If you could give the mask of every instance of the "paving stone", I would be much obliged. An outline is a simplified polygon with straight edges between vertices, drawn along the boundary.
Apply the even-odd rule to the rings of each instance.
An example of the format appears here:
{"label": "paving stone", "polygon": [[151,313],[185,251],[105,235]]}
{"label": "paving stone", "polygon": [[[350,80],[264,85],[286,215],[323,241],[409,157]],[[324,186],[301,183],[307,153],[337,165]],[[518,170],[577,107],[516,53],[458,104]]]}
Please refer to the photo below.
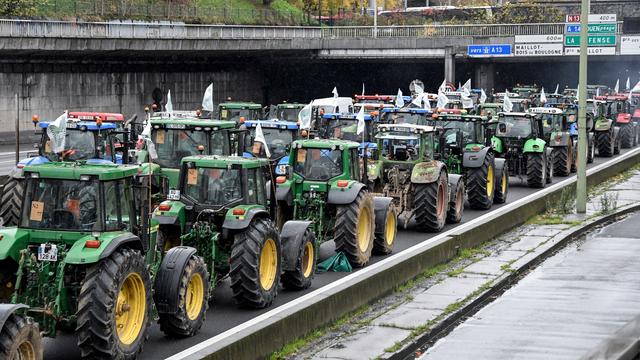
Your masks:
{"label": "paving stone", "polygon": [[561,231],[561,229],[548,225],[539,225],[541,226],[536,226],[533,230],[527,233],[527,235],[532,236],[545,236],[550,237],[555,235]]}
{"label": "paving stone", "polygon": [[393,346],[395,342],[403,340],[409,336],[412,331],[398,328],[379,326],[368,326],[362,331],[329,348],[327,348],[314,355],[313,359],[339,358],[337,359],[369,359],[378,357],[383,354],[385,349]]}
{"label": "paving stone", "polygon": [[537,257],[545,250],[539,248],[532,252],[528,253],[523,256],[515,261],[510,265],[511,269],[518,269]]}
{"label": "paving stone", "polygon": [[466,273],[487,274],[498,275],[505,271],[500,268],[508,262],[492,258],[485,258],[465,268],[464,271]]}
{"label": "paving stone", "polygon": [[388,312],[373,321],[372,325],[382,325],[393,326],[408,329],[413,329],[425,324],[442,313],[442,310],[436,309],[426,309],[419,307],[412,307],[408,304],[404,304],[399,307]]}
{"label": "paving stone", "polygon": [[[482,285],[492,278],[492,276],[488,276],[474,275],[475,276],[461,277],[451,277],[442,282],[431,287],[421,294],[414,297],[414,302],[423,302],[428,303],[432,301],[431,297],[435,295],[439,295],[448,297],[454,300],[444,304],[443,308],[451,303],[463,299]],[[441,307],[433,307],[437,309]]]}
{"label": "paving stone", "polygon": [[491,258],[502,261],[509,262],[513,261],[517,259],[525,254],[525,251],[515,250],[503,250],[498,254],[491,257],[489,258]]}
{"label": "paving stone", "polygon": [[416,295],[411,303],[416,305],[421,306],[426,309],[432,309],[443,310],[449,305],[463,299],[467,295],[463,296],[450,294],[442,295],[423,292],[422,294]]}
{"label": "paving stone", "polygon": [[637,190],[622,190],[614,192],[618,194],[618,199],[621,200],[627,200],[640,201],[640,192]]}
{"label": "paving stone", "polygon": [[[537,247],[546,241],[547,241],[552,237],[542,236],[522,236],[520,240],[512,244],[508,248],[508,250],[518,250],[525,251],[533,249]],[[558,233],[562,230],[557,229]]]}

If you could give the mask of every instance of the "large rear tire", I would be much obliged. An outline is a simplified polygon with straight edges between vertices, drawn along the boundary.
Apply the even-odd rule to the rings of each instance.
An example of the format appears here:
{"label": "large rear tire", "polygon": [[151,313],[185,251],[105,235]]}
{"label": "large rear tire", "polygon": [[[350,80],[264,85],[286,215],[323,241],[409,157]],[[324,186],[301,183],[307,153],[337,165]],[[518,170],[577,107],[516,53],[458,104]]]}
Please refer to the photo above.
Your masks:
{"label": "large rear tire", "polygon": [[480,167],[467,169],[467,190],[469,205],[474,209],[480,209],[485,210],[490,208],[493,203],[495,188],[495,167],[493,154],[487,152],[482,166]]}
{"label": "large rear tire", "polygon": [[545,187],[546,184],[547,166],[545,155],[542,153],[527,153],[527,166],[526,170],[527,174],[527,183],[530,187],[541,188]]}
{"label": "large rear tire", "polygon": [[509,173],[508,164],[505,162],[503,166],[502,171],[499,175],[499,180],[496,185],[496,188],[494,198],[494,203],[501,204],[506,203],[509,186]]}
{"label": "large rear tire", "polygon": [[414,188],[414,198],[413,205],[416,224],[419,229],[427,231],[438,232],[442,230],[445,224],[448,204],[448,192],[447,194],[448,182],[446,174],[443,170],[437,181],[429,184],[416,184]]}
{"label": "large rear tire", "polygon": [[397,215],[394,206],[390,202],[386,208],[385,214],[382,223],[376,223],[375,228],[375,235],[373,253],[380,255],[386,255],[392,253],[397,234]]}
{"label": "large rear tire", "polygon": [[317,252],[315,246],[315,236],[310,226],[305,231],[302,242],[302,248],[296,260],[296,270],[284,271],[281,278],[284,288],[292,290],[302,290],[310,287],[316,270],[317,256]]}
{"label": "large rear tire", "polygon": [[553,148],[554,158],[553,165],[554,173],[560,176],[566,176],[570,175],[572,169],[573,159],[572,161],[573,154],[572,150],[568,146],[564,147],[557,147]]}
{"label": "large rear tire", "polygon": [[554,167],[553,165],[555,161],[555,157],[553,151],[549,154],[549,158],[546,159],[546,175],[545,180],[547,185],[548,184],[552,183],[555,171],[554,172]]}
{"label": "large rear tire", "polygon": [[634,129],[632,124],[626,124],[621,126],[619,131],[620,143],[621,148],[632,148],[634,145],[635,136]]}
{"label": "large rear tire", "polygon": [[0,358],[10,360],[43,360],[43,349],[42,340],[38,326],[30,317],[23,317],[14,313],[10,315],[5,322],[0,332]]}
{"label": "large rear tire", "polygon": [[606,131],[600,131],[595,134],[598,151],[598,155],[602,157],[609,157],[613,156],[614,152],[615,143],[614,135],[614,131],[613,127]]}
{"label": "large rear tire", "polygon": [[0,201],[0,218],[2,218],[4,226],[14,226],[18,225],[23,198],[24,192],[24,180],[9,177],[5,183]]}
{"label": "large rear tire", "polygon": [[465,192],[463,179],[460,179],[457,183],[455,190],[451,189],[449,201],[449,209],[447,213],[447,218],[446,222],[452,224],[459,223],[462,219],[464,208],[464,198]]}
{"label": "large rear tire", "polygon": [[369,262],[373,249],[375,229],[375,222],[373,200],[372,196],[366,191],[361,191],[353,202],[347,205],[338,206],[334,228],[336,251],[343,251],[351,263],[354,267],[363,267]]}
{"label": "large rear tire", "polygon": [[254,308],[263,308],[269,306],[277,295],[281,272],[281,246],[279,236],[275,226],[269,219],[255,218],[245,230],[235,235],[230,258],[230,275],[233,298],[238,305]]}
{"label": "large rear tire", "polygon": [[147,340],[152,308],[152,290],[149,272],[144,258],[139,251],[125,248],[116,250],[113,254],[88,268],[82,283],[78,301],[77,324],[76,330],[79,347],[83,358],[100,359],[135,359],[142,350],[143,344]]}

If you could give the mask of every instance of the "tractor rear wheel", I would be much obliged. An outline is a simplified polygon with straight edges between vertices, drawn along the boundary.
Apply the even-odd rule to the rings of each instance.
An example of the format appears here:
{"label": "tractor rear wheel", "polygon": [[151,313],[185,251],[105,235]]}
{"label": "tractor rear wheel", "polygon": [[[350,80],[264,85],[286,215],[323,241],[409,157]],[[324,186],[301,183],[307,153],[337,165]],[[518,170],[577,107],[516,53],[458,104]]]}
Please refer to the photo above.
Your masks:
{"label": "tractor rear wheel", "polygon": [[626,124],[621,126],[619,131],[620,143],[621,148],[630,148],[634,146],[634,137],[635,137],[633,125],[631,124]]}
{"label": "tractor rear wheel", "polygon": [[555,161],[555,155],[552,151],[546,161],[546,167],[547,171],[545,179],[546,183],[548,184],[552,183],[555,171],[554,172],[554,167],[553,165]]}
{"label": "tractor rear wheel", "polygon": [[595,158],[595,155],[596,147],[594,143],[595,140],[593,136],[588,141],[587,161],[587,163],[593,163]]}
{"label": "tractor rear wheel", "polygon": [[493,202],[495,187],[495,169],[494,158],[492,154],[488,153],[486,154],[482,167],[470,168],[467,171],[467,191],[469,203],[471,208],[484,210],[488,209],[492,206]]}
{"label": "tractor rear wheel", "polygon": [[76,334],[82,357],[94,359],[134,359],[142,350],[143,344],[147,340],[152,308],[152,289],[149,271],[144,258],[139,251],[122,247],[106,258],[88,268],[82,284],[78,302]]}
{"label": "tractor rear wheel", "polygon": [[505,161],[502,170],[499,175],[499,180],[496,185],[496,188],[494,198],[494,203],[501,204],[507,202],[507,197],[509,186],[509,172],[508,165]]}
{"label": "tractor rear wheel", "polygon": [[547,167],[546,156],[542,153],[528,153],[527,156],[526,172],[527,176],[527,183],[530,187],[541,188],[545,187],[546,183]]}
{"label": "tractor rear wheel", "polygon": [[397,215],[394,207],[390,202],[386,208],[385,216],[382,223],[375,223],[375,237],[373,249],[373,253],[380,255],[386,255],[391,253],[395,244],[395,241],[397,233]]}
{"label": "tractor rear wheel", "polygon": [[609,157],[613,156],[614,152],[615,143],[614,135],[614,131],[613,126],[610,130],[597,132],[595,136],[596,138],[596,142],[598,149],[598,155],[602,157]]}
{"label": "tractor rear wheel", "polygon": [[442,171],[437,181],[429,184],[415,184],[414,195],[413,208],[415,216],[415,220],[419,229],[428,231],[437,232],[441,231],[445,224],[448,204],[448,195],[447,191],[448,183],[446,173]]}
{"label": "tractor rear wheel", "polygon": [[372,196],[366,191],[361,191],[353,202],[347,205],[338,206],[336,216],[336,221],[334,227],[334,236],[336,251],[343,251],[351,263],[354,267],[362,267],[366,265],[370,259],[373,247],[375,228],[375,222],[373,200]]}
{"label": "tractor rear wheel", "polygon": [[447,213],[447,223],[459,223],[462,218],[464,207],[464,198],[465,192],[463,179],[460,179],[457,183],[455,190],[451,188],[451,195],[449,199],[449,209]]}
{"label": "tractor rear wheel", "polygon": [[278,232],[275,226],[270,220],[262,218],[255,218],[245,230],[236,234],[231,252],[230,263],[230,275],[233,298],[238,305],[254,308],[263,308],[269,306],[277,295],[281,272],[281,246]]}
{"label": "tractor rear wheel", "polygon": [[38,326],[31,317],[23,317],[16,314],[10,314],[0,332],[0,356],[2,359],[15,360],[43,360],[43,349],[42,340]]}
{"label": "tractor rear wheel", "polygon": [[572,160],[573,154],[572,150],[567,146],[565,147],[557,147],[553,148],[554,156],[553,166],[554,172],[560,176],[568,176],[571,172],[573,162]]}
{"label": "tractor rear wheel", "polygon": [[0,218],[2,218],[4,226],[14,226],[18,225],[24,192],[24,180],[10,177],[5,183],[0,201]]}
{"label": "tractor rear wheel", "polygon": [[181,337],[185,337],[192,336],[197,333],[204,323],[206,311],[208,307],[209,289],[209,274],[204,261],[201,257],[193,255],[188,261],[180,277],[180,281],[177,288],[171,290],[171,296],[178,299],[178,311],[174,314],[159,313],[159,323],[161,331],[170,336]]}
{"label": "tractor rear wheel", "polygon": [[315,273],[317,260],[317,254],[315,246],[315,236],[311,228],[309,226],[304,233],[302,243],[302,248],[296,260],[296,269],[283,272],[281,279],[283,285],[286,289],[297,290],[302,290],[310,287]]}

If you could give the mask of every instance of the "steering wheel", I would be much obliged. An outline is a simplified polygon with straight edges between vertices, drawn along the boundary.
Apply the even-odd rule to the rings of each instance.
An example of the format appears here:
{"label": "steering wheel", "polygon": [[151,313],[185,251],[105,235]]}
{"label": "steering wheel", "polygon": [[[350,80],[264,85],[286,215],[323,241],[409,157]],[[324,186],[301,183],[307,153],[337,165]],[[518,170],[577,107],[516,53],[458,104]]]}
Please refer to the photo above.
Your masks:
{"label": "steering wheel", "polygon": [[52,215],[52,227],[57,228],[77,228],[78,224],[73,213],[66,209],[54,209]]}

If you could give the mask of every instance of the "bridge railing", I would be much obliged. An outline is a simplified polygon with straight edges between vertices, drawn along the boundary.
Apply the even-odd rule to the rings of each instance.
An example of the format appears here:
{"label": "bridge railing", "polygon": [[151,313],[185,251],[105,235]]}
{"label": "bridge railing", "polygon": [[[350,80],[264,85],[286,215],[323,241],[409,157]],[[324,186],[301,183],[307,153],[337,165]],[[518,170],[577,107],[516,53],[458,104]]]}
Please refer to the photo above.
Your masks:
{"label": "bridge railing", "polygon": [[[381,26],[376,28],[368,26],[313,27],[309,26],[252,26],[230,25],[199,25],[175,23],[96,22],[77,22],[0,19],[0,37],[42,37],[65,38],[115,38],[138,39],[281,39],[304,38],[365,38],[380,37],[391,38],[414,37],[422,38],[437,37],[478,36],[548,35],[564,33],[564,24],[560,23],[525,24],[490,24],[444,25],[394,26]],[[622,22],[618,22],[617,33],[622,33]]]}

